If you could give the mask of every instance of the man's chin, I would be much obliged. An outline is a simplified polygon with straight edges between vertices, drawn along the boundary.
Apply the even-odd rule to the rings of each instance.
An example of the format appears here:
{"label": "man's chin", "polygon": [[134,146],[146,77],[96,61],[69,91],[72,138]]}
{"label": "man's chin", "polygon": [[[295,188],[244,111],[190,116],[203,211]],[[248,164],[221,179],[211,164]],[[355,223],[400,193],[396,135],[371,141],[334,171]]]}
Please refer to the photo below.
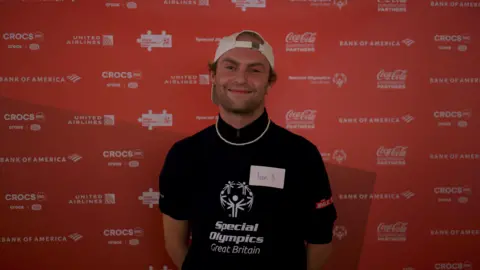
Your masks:
{"label": "man's chin", "polygon": [[242,115],[248,115],[253,114],[254,110],[250,109],[235,109],[231,110],[232,113]]}
{"label": "man's chin", "polygon": [[224,110],[230,113],[238,114],[242,114],[246,115],[251,114],[255,111],[255,108],[250,106],[233,106],[229,105],[231,106],[222,106]]}

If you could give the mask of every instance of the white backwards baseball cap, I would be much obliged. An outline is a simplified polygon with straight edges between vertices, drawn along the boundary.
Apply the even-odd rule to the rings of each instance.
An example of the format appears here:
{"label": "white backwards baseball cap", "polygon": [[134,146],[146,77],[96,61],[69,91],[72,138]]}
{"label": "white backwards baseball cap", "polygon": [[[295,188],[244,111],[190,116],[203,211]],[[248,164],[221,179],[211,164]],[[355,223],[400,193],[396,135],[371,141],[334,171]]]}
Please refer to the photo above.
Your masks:
{"label": "white backwards baseball cap", "polygon": [[[272,70],[274,67],[274,57],[273,50],[270,44],[257,32],[250,30],[243,30],[233,34],[229,36],[224,37],[219,41],[217,49],[215,54],[214,61],[215,62],[225,53],[234,48],[248,48],[257,50],[263,54],[266,58],[271,66]],[[258,43],[249,41],[237,41],[238,35],[249,32],[255,34],[263,41],[263,45]],[[213,102],[214,85],[212,82],[211,93],[211,98]]]}

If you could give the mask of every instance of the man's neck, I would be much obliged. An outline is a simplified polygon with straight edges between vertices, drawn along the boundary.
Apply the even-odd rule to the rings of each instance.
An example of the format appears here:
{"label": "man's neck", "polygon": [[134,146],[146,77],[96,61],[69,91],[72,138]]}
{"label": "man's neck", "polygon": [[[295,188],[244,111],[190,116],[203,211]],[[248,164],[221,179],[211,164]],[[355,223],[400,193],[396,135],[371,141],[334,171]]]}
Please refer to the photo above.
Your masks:
{"label": "man's neck", "polygon": [[259,108],[250,114],[237,114],[224,110],[220,105],[219,109],[219,113],[222,119],[227,123],[233,127],[237,129],[240,129],[246,126],[251,123],[257,119],[262,115],[264,111],[264,107]]}

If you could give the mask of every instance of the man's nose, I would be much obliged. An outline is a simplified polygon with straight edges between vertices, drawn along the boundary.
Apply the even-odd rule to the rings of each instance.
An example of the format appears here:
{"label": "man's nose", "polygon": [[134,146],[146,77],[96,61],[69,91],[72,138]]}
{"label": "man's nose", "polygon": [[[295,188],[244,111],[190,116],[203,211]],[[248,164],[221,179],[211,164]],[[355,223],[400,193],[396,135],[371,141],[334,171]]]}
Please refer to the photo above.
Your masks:
{"label": "man's nose", "polygon": [[237,70],[235,73],[235,82],[239,84],[245,83],[247,79],[247,72],[243,70]]}

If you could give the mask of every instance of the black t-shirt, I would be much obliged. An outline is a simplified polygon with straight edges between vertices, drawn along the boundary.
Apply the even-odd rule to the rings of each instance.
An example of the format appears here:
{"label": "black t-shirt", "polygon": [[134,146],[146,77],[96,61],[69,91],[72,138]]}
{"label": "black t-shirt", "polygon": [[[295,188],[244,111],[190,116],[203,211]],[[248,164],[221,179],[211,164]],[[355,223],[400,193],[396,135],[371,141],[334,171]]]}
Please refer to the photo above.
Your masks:
{"label": "black t-shirt", "polygon": [[[213,125],[174,144],[167,154],[159,179],[160,189],[159,207],[163,213],[175,219],[189,221],[192,235],[192,242],[181,270],[201,270],[205,269],[226,270],[278,269],[301,270],[306,269],[306,243],[323,244],[331,242],[333,225],[337,215],[327,174],[319,151],[316,146],[303,137],[295,134],[269,121],[266,110],[257,120],[238,131],[219,118],[218,129]],[[232,145],[225,142],[222,138],[235,143],[244,143],[253,140],[263,134],[261,138],[253,143],[244,145]]]}

